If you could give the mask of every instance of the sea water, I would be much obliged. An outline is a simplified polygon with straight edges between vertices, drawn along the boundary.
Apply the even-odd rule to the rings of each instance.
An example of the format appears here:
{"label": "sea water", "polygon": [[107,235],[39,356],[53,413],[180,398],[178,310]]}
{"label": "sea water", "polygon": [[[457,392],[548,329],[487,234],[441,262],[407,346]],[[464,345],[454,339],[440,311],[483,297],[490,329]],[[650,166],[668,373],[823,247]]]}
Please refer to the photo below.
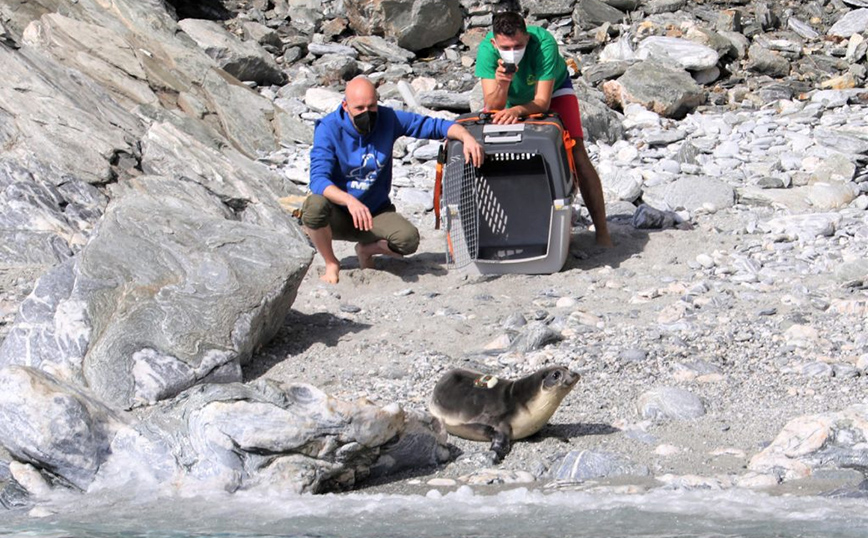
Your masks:
{"label": "sea water", "polygon": [[54,538],[77,537],[177,538],[200,537],[366,537],[389,538],[421,537],[528,538],[597,537],[860,537],[868,537],[868,500],[794,496],[772,496],[741,490],[713,491],[656,491],[633,495],[517,489],[491,495],[478,493],[466,486],[446,494],[433,490],[424,495],[349,494],[335,495],[268,495],[243,493],[189,497],[143,496],[130,491],[123,495],[112,493],[56,500],[28,512],[0,512],[0,535]]}

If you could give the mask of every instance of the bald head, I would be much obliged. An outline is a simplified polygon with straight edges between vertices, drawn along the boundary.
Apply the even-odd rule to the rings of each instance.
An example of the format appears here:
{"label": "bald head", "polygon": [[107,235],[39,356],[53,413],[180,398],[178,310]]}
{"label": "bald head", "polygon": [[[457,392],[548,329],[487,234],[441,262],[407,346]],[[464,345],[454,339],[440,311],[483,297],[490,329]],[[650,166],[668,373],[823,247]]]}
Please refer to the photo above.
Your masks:
{"label": "bald head", "polygon": [[377,110],[377,93],[373,84],[367,78],[359,76],[353,79],[347,84],[345,94],[345,108],[353,115],[369,110]]}

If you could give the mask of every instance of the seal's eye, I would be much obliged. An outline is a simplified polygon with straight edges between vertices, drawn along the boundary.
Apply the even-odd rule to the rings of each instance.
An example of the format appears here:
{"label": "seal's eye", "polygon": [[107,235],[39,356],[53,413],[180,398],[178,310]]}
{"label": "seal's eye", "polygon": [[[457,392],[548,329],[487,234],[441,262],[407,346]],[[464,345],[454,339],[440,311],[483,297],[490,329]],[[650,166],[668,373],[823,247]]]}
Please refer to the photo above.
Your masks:
{"label": "seal's eye", "polygon": [[555,371],[552,376],[554,380],[559,380],[561,376],[561,372],[559,371]]}

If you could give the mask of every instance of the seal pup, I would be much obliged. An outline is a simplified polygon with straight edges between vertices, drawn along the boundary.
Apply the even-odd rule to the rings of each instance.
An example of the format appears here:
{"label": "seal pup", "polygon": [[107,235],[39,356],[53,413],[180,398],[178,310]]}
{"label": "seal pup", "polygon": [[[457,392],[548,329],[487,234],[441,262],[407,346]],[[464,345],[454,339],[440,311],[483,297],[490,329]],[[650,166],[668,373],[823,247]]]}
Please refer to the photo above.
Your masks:
{"label": "seal pup", "polygon": [[511,441],[528,437],[539,431],[549,420],[563,399],[572,389],[579,379],[579,375],[562,366],[555,366],[542,369],[518,380],[506,380],[465,369],[453,369],[444,374],[435,386],[429,405],[430,413],[443,423],[448,433],[466,439],[478,441],[491,441],[492,461],[498,464],[511,449]]}

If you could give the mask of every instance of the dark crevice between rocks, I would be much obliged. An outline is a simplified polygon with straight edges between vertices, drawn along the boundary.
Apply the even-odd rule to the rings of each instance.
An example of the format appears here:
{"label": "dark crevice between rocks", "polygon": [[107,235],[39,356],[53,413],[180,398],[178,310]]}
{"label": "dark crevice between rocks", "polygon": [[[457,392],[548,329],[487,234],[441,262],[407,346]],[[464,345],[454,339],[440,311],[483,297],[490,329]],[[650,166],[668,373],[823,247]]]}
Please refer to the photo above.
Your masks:
{"label": "dark crevice between rocks", "polygon": [[133,148],[132,152],[122,149],[115,149],[109,159],[110,169],[110,176],[104,185],[116,183],[142,175],[141,152],[138,142]]}
{"label": "dark crevice between rocks", "polygon": [[213,20],[227,20],[233,18],[234,15],[223,5],[223,1],[219,0],[167,0],[167,4],[174,8],[178,20],[189,18]]}

